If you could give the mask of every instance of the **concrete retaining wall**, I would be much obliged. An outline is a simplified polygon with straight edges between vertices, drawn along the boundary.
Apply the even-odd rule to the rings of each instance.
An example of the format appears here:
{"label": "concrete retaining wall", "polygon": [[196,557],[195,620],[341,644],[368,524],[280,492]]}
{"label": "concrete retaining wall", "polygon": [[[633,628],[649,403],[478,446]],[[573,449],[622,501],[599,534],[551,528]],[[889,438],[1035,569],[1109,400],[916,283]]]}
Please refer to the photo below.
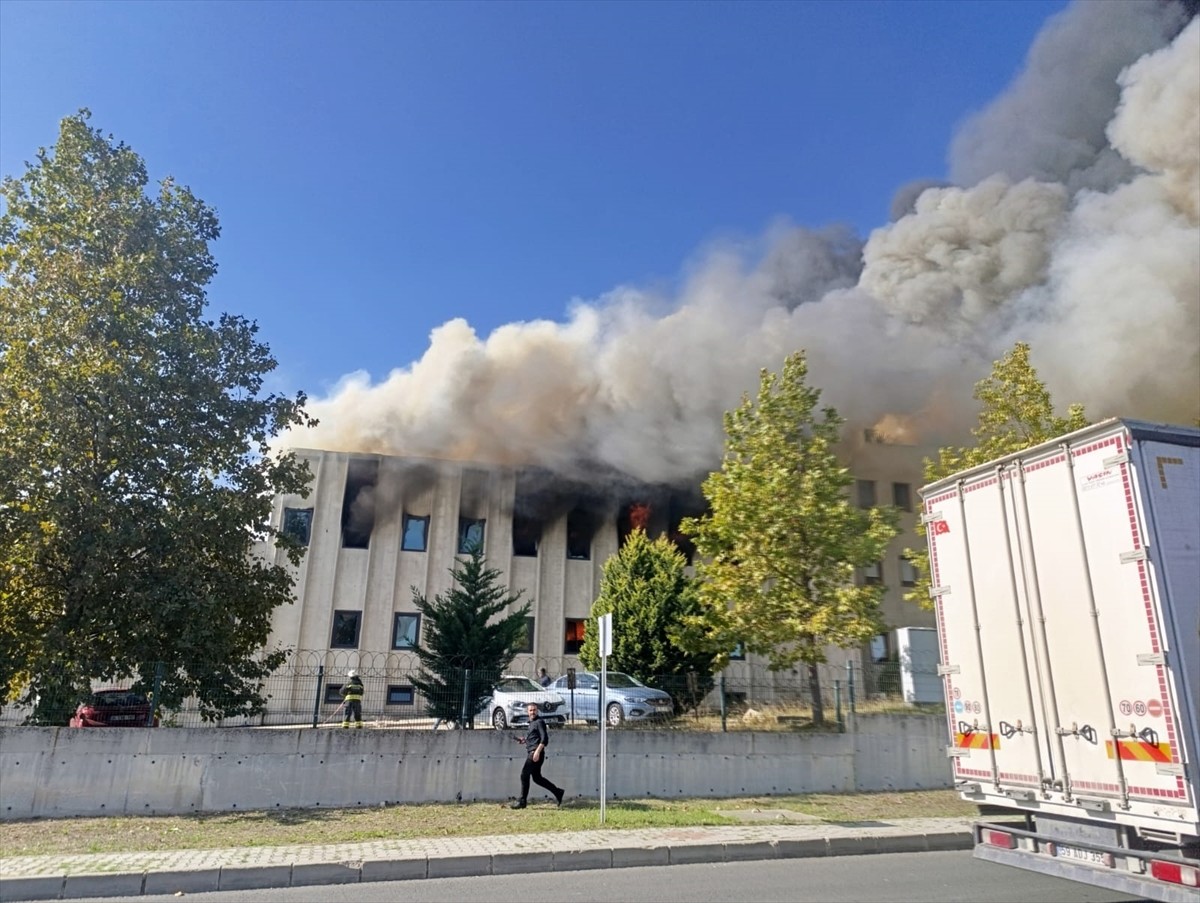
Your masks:
{"label": "concrete retaining wall", "polygon": [[[0,819],[118,814],[179,814],[250,809],[339,807],[455,800],[503,800],[517,795],[523,751],[507,732],[193,728],[148,730],[124,729],[0,728]],[[943,752],[945,719],[925,716],[873,716],[854,719],[844,735],[759,732],[609,731],[607,785],[612,798],[715,797],[860,790],[945,788],[952,785],[951,770]],[[599,785],[599,731],[554,731],[545,774],[572,796],[597,797]]]}

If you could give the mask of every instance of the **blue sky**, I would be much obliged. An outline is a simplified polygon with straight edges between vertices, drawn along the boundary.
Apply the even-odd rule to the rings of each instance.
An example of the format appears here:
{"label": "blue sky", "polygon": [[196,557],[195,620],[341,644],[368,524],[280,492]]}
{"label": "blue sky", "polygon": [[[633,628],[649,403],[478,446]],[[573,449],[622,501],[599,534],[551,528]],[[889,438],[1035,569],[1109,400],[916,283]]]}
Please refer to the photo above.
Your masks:
{"label": "blue sky", "polygon": [[217,210],[224,233],[214,249],[221,269],[209,292],[213,308],[255,318],[281,365],[276,387],[324,395],[342,375],[362,368],[376,381],[422,357],[433,327],[464,316],[482,336],[508,322],[565,318],[573,299],[593,300],[621,285],[671,285],[714,240],[758,235],[779,216],[808,227],[845,222],[861,235],[887,222],[892,193],[911,180],[947,176],[946,151],[956,126],[998,94],[1018,72],[1033,36],[1064,2],[518,3],[95,3],[0,2],[0,171],[11,176],[55,137],[58,119],[88,106],[94,124],[143,155],[155,179],[172,174]]}

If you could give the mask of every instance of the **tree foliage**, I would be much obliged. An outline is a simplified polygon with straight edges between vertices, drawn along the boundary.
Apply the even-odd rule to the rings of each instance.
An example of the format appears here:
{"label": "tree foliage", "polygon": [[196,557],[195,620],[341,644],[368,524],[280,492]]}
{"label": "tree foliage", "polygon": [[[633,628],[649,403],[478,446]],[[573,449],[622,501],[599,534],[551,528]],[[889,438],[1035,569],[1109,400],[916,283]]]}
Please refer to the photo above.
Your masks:
{"label": "tree foliage", "polygon": [[522,646],[526,635],[525,619],[531,609],[528,603],[493,622],[495,617],[520,601],[522,592],[510,593],[499,581],[500,571],[487,567],[481,547],[474,545],[466,560],[457,560],[451,570],[453,581],[450,590],[430,600],[413,587],[414,606],[424,615],[423,640],[416,649],[422,668],[413,683],[426,699],[426,712],[433,718],[473,725],[473,717],[497,680]]}
{"label": "tree foliage", "polygon": [[[694,704],[688,689],[688,673],[696,673],[695,697],[700,698],[713,687],[714,652],[701,648],[694,651],[682,649],[679,642],[688,621],[704,614],[696,595],[694,582],[685,574],[686,559],[665,535],[651,541],[643,529],[634,529],[618,553],[605,560],[599,594],[591,609],[592,618],[613,614],[613,649],[608,661],[610,669],[629,674],[646,683],[662,687],[675,697],[678,709]],[[600,662],[597,630],[587,630],[578,656],[588,669],[599,670]]]}
{"label": "tree foliage", "polygon": [[146,691],[159,664],[159,705],[169,708],[196,696],[206,718],[261,710],[260,679],[278,665],[283,652],[263,653],[274,608],[292,599],[289,570],[250,555],[255,540],[276,533],[269,524],[273,498],[279,492],[304,492],[308,469],[290,456],[270,456],[267,442],[289,424],[308,423],[303,399],[262,393],[263,379],[276,365],[253,323],[231,314],[206,319],[206,286],[217,270],[209,245],[219,234],[217,218],[191,191],[167,178],[148,196],[146,166],[134,151],[89,127],[87,110],[62,121],[56,146],[40,150],[22,177],[4,179],[0,237],[0,515],[0,683],[4,701],[36,702],[33,720],[43,723],[65,717],[93,680],[133,680]]}
{"label": "tree foliage", "polygon": [[700,643],[723,657],[739,642],[750,652],[767,656],[772,668],[783,669],[802,661],[809,666],[815,721],[823,719],[817,666],[829,645],[847,647],[861,643],[880,630],[879,606],[885,587],[857,583],[854,570],[880,560],[897,530],[898,513],[886,508],[859,509],[852,506],[847,493],[854,479],[833,453],[843,421],[831,407],[818,409],[820,390],[808,385],[806,356],[800,352],[788,356],[779,375],[763,369],[756,401],[745,395],[739,408],[725,416],[726,445],[721,470],[710,475],[702,487],[711,513],[685,521],[681,529],[694,538],[701,559],[697,567],[705,619],[688,619],[692,644]]}
{"label": "tree foliage", "polygon": [[[1089,422],[1081,404],[1070,404],[1064,417],[1055,415],[1050,393],[1030,362],[1030,345],[1018,341],[1010,351],[994,363],[991,374],[975,385],[973,396],[981,405],[976,427],[971,432],[977,441],[975,446],[940,448],[937,460],[924,459],[924,477],[927,484],[1087,426]],[[917,571],[917,580],[905,599],[927,607],[931,605],[927,546],[905,551]],[[925,536],[924,525],[918,519],[917,534]]]}

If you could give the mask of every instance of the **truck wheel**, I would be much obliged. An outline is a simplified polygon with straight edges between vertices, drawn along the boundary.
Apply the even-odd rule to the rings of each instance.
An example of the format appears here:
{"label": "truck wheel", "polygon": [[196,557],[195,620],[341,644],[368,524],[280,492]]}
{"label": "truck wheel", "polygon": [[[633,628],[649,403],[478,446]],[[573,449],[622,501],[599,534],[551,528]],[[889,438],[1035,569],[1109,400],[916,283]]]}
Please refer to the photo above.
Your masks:
{"label": "truck wheel", "polygon": [[503,709],[498,708],[494,710],[491,721],[493,726],[496,730],[505,730],[507,727],[507,721]]}

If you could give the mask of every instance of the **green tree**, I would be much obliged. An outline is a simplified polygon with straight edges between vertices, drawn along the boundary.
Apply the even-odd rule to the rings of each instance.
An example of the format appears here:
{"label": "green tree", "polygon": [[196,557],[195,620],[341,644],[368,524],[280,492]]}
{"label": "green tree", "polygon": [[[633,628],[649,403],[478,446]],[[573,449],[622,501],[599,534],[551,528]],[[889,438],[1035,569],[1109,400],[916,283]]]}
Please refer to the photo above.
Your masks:
{"label": "green tree", "polygon": [[803,662],[809,667],[814,722],[824,721],[818,668],[828,646],[850,647],[864,641],[881,630],[878,609],[885,587],[857,583],[854,569],[879,561],[897,531],[898,514],[891,508],[856,509],[847,495],[854,479],[833,453],[843,421],[832,407],[818,410],[820,391],[808,385],[806,356],[801,351],[788,357],[779,376],[763,369],[756,401],[745,395],[739,408],[725,416],[726,445],[721,471],[711,474],[702,486],[711,513],[685,521],[681,529],[694,538],[699,554],[700,597],[707,609],[704,619],[688,619],[694,642],[725,653],[741,641],[748,651],[767,656],[773,670]]}
{"label": "green tree", "polygon": [[510,593],[499,583],[500,571],[487,568],[481,547],[474,545],[466,560],[457,560],[451,570],[453,581],[450,590],[430,600],[413,587],[413,603],[424,618],[423,632],[425,639],[416,649],[422,668],[413,682],[425,698],[427,715],[441,720],[457,722],[466,727],[473,727],[473,717],[497,680],[522,646],[526,636],[525,620],[531,608],[528,603],[497,620],[491,620],[520,601],[522,592]]}
{"label": "green tree", "polygon": [[[269,522],[274,495],[303,490],[311,476],[292,456],[271,456],[267,443],[281,428],[312,421],[303,413],[304,394],[291,398],[262,393],[263,378],[276,364],[250,321],[229,314],[206,320],[206,286],[217,269],[209,247],[220,231],[215,213],[187,189],[166,178],[149,197],[145,165],[137,153],[88,127],[88,111],[62,120],[56,146],[40,150],[22,177],[3,180],[4,213],[0,217],[0,499],[0,684],[4,701],[34,702],[33,722],[60,722],[94,680],[134,679],[138,689],[149,690],[160,662],[158,704],[170,709],[195,696],[206,718],[261,711],[260,680],[281,662],[284,651],[264,653],[273,609],[292,599],[290,571],[251,554],[255,540],[275,534]],[[296,562],[300,549],[280,539]]]}
{"label": "green tree", "polygon": [[[686,619],[703,615],[692,580],[685,574],[686,559],[665,535],[651,541],[642,529],[634,529],[618,553],[605,560],[599,594],[590,611],[593,618],[613,613],[613,648],[608,663],[611,670],[622,672],[671,692],[679,709],[691,707],[713,688],[714,652],[703,649],[688,652],[678,645]],[[597,630],[588,630],[578,655],[585,667],[598,671],[600,663]],[[689,690],[688,673],[696,674],[695,696]]]}
{"label": "green tree", "polygon": [[[1056,416],[1049,392],[1030,362],[1030,345],[1018,341],[1010,351],[994,363],[991,374],[975,385],[973,396],[981,405],[976,427],[971,432],[978,442],[973,446],[940,448],[937,460],[924,459],[924,482],[931,483],[956,473],[1033,446],[1089,425],[1082,404],[1071,404],[1063,417]],[[927,545],[918,549],[909,549],[904,553],[917,570],[917,579],[905,599],[926,607],[931,607]],[[925,526],[918,519],[917,532],[920,537],[925,535]]]}

